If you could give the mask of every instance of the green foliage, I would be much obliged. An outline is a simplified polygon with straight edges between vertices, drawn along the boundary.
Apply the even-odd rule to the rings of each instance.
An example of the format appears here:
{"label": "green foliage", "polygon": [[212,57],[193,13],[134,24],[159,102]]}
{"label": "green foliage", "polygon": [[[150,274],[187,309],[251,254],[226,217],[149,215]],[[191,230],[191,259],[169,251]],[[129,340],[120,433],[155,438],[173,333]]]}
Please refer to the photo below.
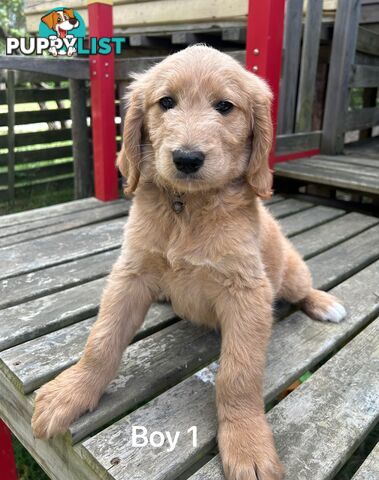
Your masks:
{"label": "green foliage", "polygon": [[12,440],[14,451],[19,480],[49,480],[49,478],[38,465],[33,458],[14,436]]}
{"label": "green foliage", "polygon": [[1,0],[0,5],[0,24],[6,36],[21,36],[25,35],[25,28],[24,5],[24,0]]}

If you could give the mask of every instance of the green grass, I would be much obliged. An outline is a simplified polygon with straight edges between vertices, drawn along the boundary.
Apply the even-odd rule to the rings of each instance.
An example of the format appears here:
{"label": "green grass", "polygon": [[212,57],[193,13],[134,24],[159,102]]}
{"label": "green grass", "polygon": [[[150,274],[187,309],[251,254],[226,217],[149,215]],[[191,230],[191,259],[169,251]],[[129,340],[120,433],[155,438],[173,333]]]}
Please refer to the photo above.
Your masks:
{"label": "green grass", "polygon": [[31,455],[27,451],[17,439],[17,438],[13,436],[12,439],[13,446],[17,469],[19,477],[19,480],[49,480],[49,478],[35,461]]}

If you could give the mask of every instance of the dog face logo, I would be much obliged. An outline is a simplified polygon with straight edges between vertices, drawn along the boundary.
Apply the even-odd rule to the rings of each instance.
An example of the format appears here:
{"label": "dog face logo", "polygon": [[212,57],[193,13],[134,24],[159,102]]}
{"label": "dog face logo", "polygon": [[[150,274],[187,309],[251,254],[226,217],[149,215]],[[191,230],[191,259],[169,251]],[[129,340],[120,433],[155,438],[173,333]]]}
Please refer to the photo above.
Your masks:
{"label": "dog face logo", "polygon": [[74,13],[73,9],[63,9],[61,10],[55,10],[42,17],[41,21],[47,25],[49,29],[54,30],[59,38],[65,38],[68,32],[73,29],[79,27],[79,22]]}
{"label": "dog face logo", "polygon": [[50,45],[49,52],[54,56],[62,55],[71,56],[77,53],[76,45],[77,37],[85,37],[85,26],[83,20],[79,14],[72,9],[63,7],[57,7],[41,17],[39,32],[40,37],[48,38],[50,41]]}

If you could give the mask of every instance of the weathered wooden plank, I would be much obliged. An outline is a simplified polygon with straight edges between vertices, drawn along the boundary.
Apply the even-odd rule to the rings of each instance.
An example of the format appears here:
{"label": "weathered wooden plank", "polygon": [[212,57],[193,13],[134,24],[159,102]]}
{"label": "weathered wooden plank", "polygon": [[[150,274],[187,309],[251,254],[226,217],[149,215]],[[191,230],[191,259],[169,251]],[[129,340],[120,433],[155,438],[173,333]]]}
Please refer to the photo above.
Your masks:
{"label": "weathered wooden plank", "polygon": [[[44,221],[37,221],[33,222],[33,229],[18,233],[18,228],[22,227],[22,225],[18,227],[9,227],[5,230],[6,236],[0,239],[0,247],[16,244],[34,239],[48,236],[88,225],[94,224],[111,220],[120,217],[125,218],[129,211],[130,206],[130,202],[121,201],[116,204],[112,204],[101,208],[66,215],[63,217],[53,217],[49,220],[54,222],[50,224]],[[60,223],[54,223],[59,218]]]}
{"label": "weathered wooden plank", "polygon": [[110,204],[93,198],[89,198],[87,199],[79,200],[63,203],[56,205],[35,209],[31,211],[22,212],[1,216],[0,217],[0,227],[2,228],[8,226],[24,223],[29,223],[33,221],[54,216],[58,216],[77,211],[90,209],[108,205]]}
{"label": "weathered wooden plank", "polygon": [[19,245],[4,247],[0,249],[0,260],[2,267],[0,274],[0,278],[7,278],[29,272],[60,264],[115,248],[120,246],[121,240],[120,231],[123,227],[125,223],[124,219],[120,220],[115,220],[100,224],[81,227],[70,231],[59,233],[54,236],[38,238],[24,243],[23,248],[19,248]]}
{"label": "weathered wooden plank", "polygon": [[[305,383],[271,410],[267,415],[272,427],[279,455],[284,464],[287,479],[322,480],[333,477],[375,423],[379,415],[379,383],[376,373],[378,366],[378,344],[379,320],[376,320],[320,369]],[[199,480],[203,477],[204,470],[212,472],[210,478],[223,480],[220,458],[216,457],[210,466],[206,466],[190,479]]]}
{"label": "weathered wooden plank", "polygon": [[376,422],[379,416],[378,340],[379,336],[379,320],[376,320],[328,362],[315,373],[312,378],[267,414],[278,446],[278,452],[286,467],[287,477],[292,478],[319,480],[332,477],[339,469]]}
{"label": "weathered wooden plank", "polygon": [[[72,148],[70,145],[54,147],[49,147],[47,144],[45,147],[34,150],[15,151],[15,160],[16,164],[26,164],[32,162],[42,162],[48,160],[53,160],[67,158],[72,159]],[[55,165],[47,164],[49,165],[36,167],[35,166],[24,168],[22,171],[16,170],[15,174],[19,176],[26,172],[29,174],[38,173],[37,170],[41,171],[46,170],[50,167],[52,169],[60,165]],[[0,154],[0,166],[3,166],[7,164],[7,156],[4,154]]]}
{"label": "weathered wooden plank", "polygon": [[34,438],[31,428],[31,417],[33,409],[33,398],[30,394],[27,398],[22,392],[18,392],[1,371],[0,373],[0,408],[1,416],[8,425],[11,425],[12,430],[18,438],[22,440],[22,443],[48,474],[51,480],[88,480],[94,480],[96,476],[95,472],[84,463],[72,448],[68,448],[66,438],[60,437],[52,440],[48,442],[44,441],[39,441]]}
{"label": "weathered wooden plank", "polygon": [[118,375],[107,388],[96,411],[86,414],[73,424],[71,431],[75,441],[116,417],[154,397],[158,394],[171,387],[190,374],[215,359],[219,352],[219,342],[216,333],[202,327],[194,326],[185,321],[181,321],[130,346],[124,353]]}
{"label": "weathered wooden plank", "polygon": [[[17,103],[43,102],[44,101],[68,99],[69,97],[67,88],[63,87],[43,88],[45,87],[33,87],[33,89],[27,88],[16,88],[15,95],[16,104]],[[0,91],[0,104],[5,103],[6,101],[6,91]]]}
{"label": "weathered wooden plank", "polygon": [[379,66],[359,65],[353,65],[351,73],[350,84],[351,87],[375,87],[379,86]]}
{"label": "weathered wooden plank", "polygon": [[346,117],[345,126],[346,131],[359,129],[363,129],[375,126],[379,123],[379,107],[367,107],[369,108],[356,109],[349,111]]}
{"label": "weathered wooden plank", "polygon": [[[363,268],[370,263],[379,258],[379,252],[377,248],[379,231],[379,225],[376,225],[354,237],[308,260],[307,262],[312,274],[314,283],[318,285],[323,289],[327,289]],[[293,238],[294,242],[296,246],[296,240]]]}
{"label": "weathered wooden plank", "polygon": [[375,160],[379,160],[379,137],[378,136],[356,142],[350,143],[345,145],[345,154],[349,155],[374,159]]}
{"label": "weathered wooden plank", "polygon": [[[0,278],[6,278],[76,259],[91,254],[97,253],[120,245],[121,238],[117,238],[117,232],[119,231],[121,223],[113,221],[108,223],[91,226],[81,227],[74,230],[56,234],[54,237],[44,237],[31,241],[25,241],[23,249],[19,249],[17,245],[0,248],[0,261],[3,267]],[[312,203],[299,201],[294,199],[289,199],[269,206],[275,216],[280,218],[311,207]],[[100,241],[98,235],[106,236],[109,227],[108,236],[106,239],[109,243]]]}
{"label": "weathered wooden plank", "polygon": [[348,92],[351,66],[353,62],[356,46],[361,5],[357,0],[346,0],[343,2],[339,2],[335,22],[330,63],[331,67],[329,71],[323,125],[322,148],[322,153],[331,154],[340,153],[343,151],[345,118],[347,110]]}
{"label": "weathered wooden plank", "polygon": [[311,158],[307,159],[307,165],[312,166],[330,168],[343,172],[349,172],[355,175],[360,176],[367,176],[371,178],[379,177],[379,161],[377,167],[366,166],[361,164],[360,166],[356,165],[339,162],[334,161],[334,157],[325,158],[321,157],[315,158]]}
{"label": "weathered wooden plank", "polygon": [[93,255],[59,265],[18,276],[10,278],[0,281],[2,295],[0,299],[0,309],[9,307],[60,291],[66,288],[70,288],[102,277],[109,273],[120,252],[116,249]]}
{"label": "weathered wooden plank", "polygon": [[[216,430],[216,418],[214,400],[214,382],[217,364],[212,364],[141,408],[84,442],[80,447],[81,453],[92,464],[101,465],[115,479],[133,478],[135,480],[152,478],[159,480],[175,478],[204,453],[214,446]],[[338,325],[331,325],[312,321],[304,315],[297,313],[273,326],[275,338],[270,342],[270,352],[266,371],[265,392],[266,401],[276,394],[280,383],[284,389],[294,377],[302,373],[327,355],[335,347],[342,344],[360,328],[370,321],[374,312],[379,310],[379,305],[375,293],[378,265],[358,274],[362,277],[353,277],[340,286],[338,293],[351,310],[352,314],[347,321]],[[147,447],[140,449],[133,448],[130,441],[132,425],[144,425],[151,431],[162,429],[162,425],[172,434],[176,431],[181,431],[181,436],[173,452],[167,452],[167,444],[162,448]],[[196,447],[186,435],[187,430],[193,425],[198,427],[198,442]],[[354,310],[358,299],[363,301],[362,309]],[[287,321],[292,323],[285,331],[286,336],[280,336]],[[118,458],[117,466],[110,461],[114,458]],[[368,296],[361,294],[371,291]],[[284,373],[280,373],[282,368],[286,369]]]}
{"label": "weathered wooden plank", "polygon": [[[69,140],[71,139],[71,129],[67,128],[55,130],[48,130],[35,132],[19,133],[15,133],[15,146],[17,147],[31,145],[47,144],[51,142]],[[7,148],[7,135],[0,135],[0,148]]]}
{"label": "weathered wooden plank", "polygon": [[342,172],[331,167],[329,168],[307,164],[307,159],[301,159],[301,161],[295,160],[288,162],[279,163],[275,165],[275,175],[301,180],[308,182],[334,186],[336,188],[342,188],[376,194],[379,194],[379,186],[377,180],[363,175],[359,177],[358,176],[348,172]]}
{"label": "weathered wooden plank", "polygon": [[374,448],[358,470],[352,478],[352,480],[377,480],[379,477],[379,442]]}
{"label": "weathered wooden plank", "polygon": [[316,206],[316,207],[291,215],[285,218],[280,222],[282,230],[287,236],[292,236],[303,232],[309,229],[325,223],[329,221],[337,218],[345,214],[344,210],[321,206]]}
{"label": "weathered wooden plank", "polygon": [[95,315],[98,309],[100,296],[105,284],[105,279],[101,278],[96,280],[18,305],[6,309],[0,310],[1,326],[0,351],[12,346],[42,335],[51,331],[61,328],[89,317]]}
{"label": "weathered wooden plank", "polygon": [[87,97],[87,91],[85,81],[70,79],[69,82],[72,125],[72,130],[74,169],[74,187],[75,199],[89,197],[93,191],[93,180],[91,170],[92,166],[89,142],[89,134],[87,122],[87,111],[86,107]]}
{"label": "weathered wooden plank", "polygon": [[[14,175],[15,179],[15,187],[16,189],[22,185],[28,185],[33,186],[35,182],[46,181],[48,180],[52,182],[57,181],[64,177],[65,178],[72,175],[73,167],[71,159],[57,164],[50,164],[34,168],[26,168],[22,170],[16,170]],[[0,184],[4,185],[7,180],[7,175],[0,174]],[[67,149],[71,155],[71,147],[60,147],[63,149]],[[65,156],[64,152],[61,153],[57,152],[58,157],[59,155]]]}
{"label": "weathered wooden plank", "polygon": [[62,62],[57,63],[54,58],[41,58],[36,56],[30,57],[31,56],[11,55],[13,56],[0,55],[0,69],[12,69],[20,71],[43,73],[65,78],[84,79],[89,79],[89,59],[67,59],[61,58]]}
{"label": "weathered wooden plank", "polygon": [[334,162],[338,162],[342,164],[348,164],[360,166],[364,166],[373,167],[379,169],[379,161],[375,159],[364,157],[365,156],[360,157],[357,151],[354,156],[352,155],[345,155],[337,156],[339,155],[331,156],[317,155],[312,158],[318,158],[322,159],[331,160]]}
{"label": "weathered wooden plank", "polygon": [[287,216],[307,209],[312,207],[313,205],[312,203],[299,200],[295,199],[288,199],[283,202],[280,202],[272,205],[268,205],[270,212],[278,219],[283,218]]}
{"label": "weathered wooden plank", "polygon": [[378,56],[379,48],[379,34],[367,28],[360,27],[358,31],[357,45],[356,46],[357,51],[365,53],[374,56]]}
{"label": "weathered wooden plank", "polygon": [[323,0],[314,0],[307,3],[307,9],[306,20],[304,30],[302,51],[300,71],[299,88],[298,93],[296,117],[296,132],[309,132],[312,128],[312,117],[313,107],[316,89],[315,90],[320,38],[322,16]]}
{"label": "weathered wooden plank", "polygon": [[13,70],[8,70],[7,75],[6,86],[7,112],[8,120],[7,143],[7,179],[1,184],[7,184],[8,188],[8,198],[11,203],[13,203],[15,198],[15,164],[16,160],[15,147],[15,74]]}
{"label": "weathered wooden plank", "polygon": [[276,140],[276,155],[282,155],[302,151],[311,150],[316,149],[320,147],[321,139],[321,131],[312,131],[314,132],[298,133],[283,135],[279,135]]}
{"label": "weathered wooden plank", "polygon": [[302,31],[302,26],[303,0],[288,0],[286,4],[283,50],[284,50],[284,60],[282,63],[282,78],[280,88],[280,96],[278,120],[278,133],[281,134],[293,133],[296,107],[297,90],[300,61],[300,51]]}
{"label": "weathered wooden plank", "polygon": [[358,234],[379,223],[379,219],[353,212],[342,217],[296,236],[291,239],[300,253],[306,258],[320,253]]}
{"label": "weathered wooden plank", "polygon": [[[79,359],[91,328],[96,318],[92,317],[74,324],[11,348],[0,353],[0,367],[16,387],[26,394],[41,386],[61,371],[74,363]],[[136,335],[134,342],[166,327],[177,319],[170,305],[160,303],[152,305],[147,314],[144,323]],[[146,353],[141,344],[136,351]],[[134,356],[136,350],[133,346],[130,355]]]}
{"label": "weathered wooden plank", "polygon": [[[314,285],[318,288],[330,288],[340,282],[379,257],[379,252],[373,253],[372,251],[379,227],[375,231],[371,232],[369,239],[371,243],[364,238],[354,242],[354,243],[347,241],[343,247],[334,249],[333,255],[328,255],[322,254],[312,259],[308,262],[310,268],[314,276]],[[90,429],[92,424],[92,418],[89,414],[85,419],[79,420],[79,423],[73,427],[74,436],[78,438],[88,433],[88,429]],[[100,419],[101,415],[110,417],[111,414],[110,409],[112,404],[107,404],[108,409],[98,416],[96,421],[98,426],[103,420]],[[374,274],[378,272],[376,264],[376,269],[369,271],[369,279]],[[349,262],[345,261],[346,251],[351,251]],[[364,251],[360,252],[357,246],[360,240]],[[367,284],[362,284],[361,286],[367,294]],[[118,403],[116,408],[121,408]],[[377,301],[375,294],[374,296],[375,301]],[[296,340],[296,332],[294,338]],[[372,302],[372,297],[369,301]],[[352,305],[348,302],[347,305]],[[283,352],[281,347],[280,352]]]}
{"label": "weathered wooden plank", "polygon": [[[70,119],[70,108],[64,108],[62,109],[55,109],[43,110],[27,111],[15,112],[15,121],[17,125],[24,124],[28,124],[61,120],[66,120]],[[7,113],[0,113],[0,126],[6,126],[9,121]]]}

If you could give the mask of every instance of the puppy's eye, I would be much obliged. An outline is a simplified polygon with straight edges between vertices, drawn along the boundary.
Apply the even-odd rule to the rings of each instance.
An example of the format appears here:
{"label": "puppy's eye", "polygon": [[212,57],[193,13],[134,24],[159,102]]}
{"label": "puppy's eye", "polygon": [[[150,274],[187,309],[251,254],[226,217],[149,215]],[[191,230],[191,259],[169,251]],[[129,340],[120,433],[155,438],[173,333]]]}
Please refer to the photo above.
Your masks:
{"label": "puppy's eye", "polygon": [[60,17],[57,19],[57,23],[61,23],[62,21]]}
{"label": "puppy's eye", "polygon": [[224,115],[230,112],[234,107],[234,106],[231,102],[224,100],[222,100],[215,105],[215,109],[220,113]]}
{"label": "puppy's eye", "polygon": [[159,102],[160,105],[163,110],[168,110],[174,108],[176,104],[174,99],[171,97],[164,97],[160,99]]}

